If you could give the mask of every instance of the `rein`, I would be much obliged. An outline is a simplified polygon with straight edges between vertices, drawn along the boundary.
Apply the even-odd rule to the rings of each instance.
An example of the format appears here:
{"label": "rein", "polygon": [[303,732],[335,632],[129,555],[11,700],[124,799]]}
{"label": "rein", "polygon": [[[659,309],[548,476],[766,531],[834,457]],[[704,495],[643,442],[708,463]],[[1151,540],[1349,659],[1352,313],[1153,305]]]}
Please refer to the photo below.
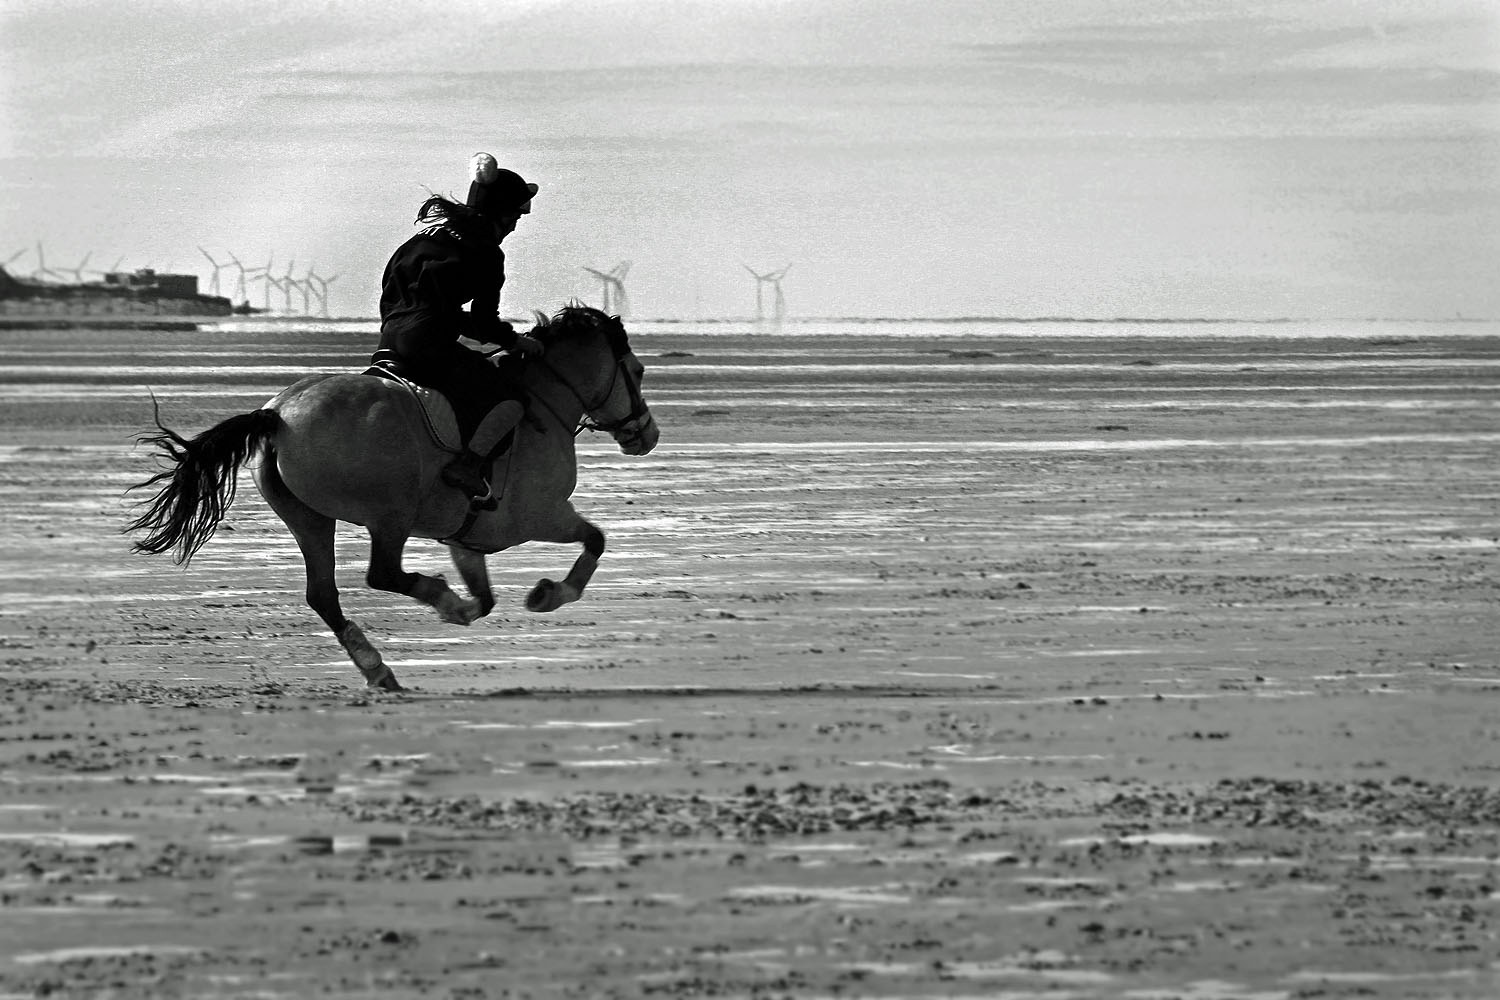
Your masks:
{"label": "rein", "polygon": [[[575,438],[585,430],[613,433],[641,417],[645,412],[644,402],[635,386],[627,379],[627,388],[631,397],[631,412],[623,418],[603,424],[590,416],[591,412],[606,403],[612,395],[623,371],[623,359],[617,359],[613,368],[610,382],[598,400],[593,403],[587,401],[568,378],[542,356],[533,360],[551,374],[553,378],[567,390],[581,406],[583,413],[572,433]],[[560,424],[565,424],[558,411],[538,395],[537,402],[550,411]]]}

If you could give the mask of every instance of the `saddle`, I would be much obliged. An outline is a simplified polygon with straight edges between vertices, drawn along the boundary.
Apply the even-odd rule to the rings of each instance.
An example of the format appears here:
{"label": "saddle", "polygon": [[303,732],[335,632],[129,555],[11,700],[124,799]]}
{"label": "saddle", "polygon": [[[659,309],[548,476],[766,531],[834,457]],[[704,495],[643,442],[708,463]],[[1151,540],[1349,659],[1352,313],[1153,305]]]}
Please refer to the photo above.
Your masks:
{"label": "saddle", "polygon": [[396,382],[406,388],[418,403],[423,416],[424,424],[433,442],[441,449],[456,455],[463,452],[466,436],[461,432],[455,407],[446,395],[437,388],[413,381],[411,369],[392,352],[378,350],[373,357],[372,362],[362,373]]}

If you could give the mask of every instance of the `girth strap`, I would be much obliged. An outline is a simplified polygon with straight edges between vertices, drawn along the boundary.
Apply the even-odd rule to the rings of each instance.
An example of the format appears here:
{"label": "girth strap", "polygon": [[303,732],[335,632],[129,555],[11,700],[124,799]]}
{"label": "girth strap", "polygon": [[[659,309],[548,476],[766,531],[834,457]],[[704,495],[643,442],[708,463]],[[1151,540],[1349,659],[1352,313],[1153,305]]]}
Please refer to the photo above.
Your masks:
{"label": "girth strap", "polygon": [[[491,484],[491,496],[470,499],[464,520],[457,531],[438,540],[443,544],[455,545],[486,554],[496,550],[488,550],[467,544],[464,540],[477,521],[480,514],[495,510],[503,496],[509,477],[511,462],[518,443],[518,435],[514,429],[495,445],[486,462],[487,481]],[[496,454],[503,451],[503,460],[496,475]]]}
{"label": "girth strap", "polygon": [[487,555],[494,551],[481,548],[466,543],[464,539],[471,530],[482,512],[495,509],[497,502],[494,497],[484,499],[476,498],[470,501],[464,520],[459,529],[451,535],[439,539],[440,544],[454,545]]}

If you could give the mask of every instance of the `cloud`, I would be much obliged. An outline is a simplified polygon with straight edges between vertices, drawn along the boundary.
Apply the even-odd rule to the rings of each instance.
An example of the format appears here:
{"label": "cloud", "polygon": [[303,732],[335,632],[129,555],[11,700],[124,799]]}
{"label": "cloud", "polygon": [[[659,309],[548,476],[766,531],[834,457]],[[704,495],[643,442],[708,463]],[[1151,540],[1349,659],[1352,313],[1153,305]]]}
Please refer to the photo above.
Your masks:
{"label": "cloud", "polygon": [[[1500,126],[1494,109],[1500,102],[1500,50],[1484,45],[1500,39],[1500,16],[1439,10],[1381,22],[1357,18],[1303,17],[1274,8],[1232,17],[1213,12],[1145,23],[1096,21],[1054,27],[1022,38],[964,46],[974,63],[1005,72],[1010,85],[1056,112],[1055,121],[1077,120],[1081,130],[1110,128],[1087,108],[1111,109],[1120,129],[1165,135],[1418,134],[1488,133]],[[1133,105],[1139,114],[1117,114]]]}
{"label": "cloud", "polygon": [[[1500,64],[1494,10],[1466,0],[1250,0],[1229,10],[1221,1],[993,0],[550,0],[429,4],[213,0],[0,2],[0,66],[10,231],[45,234],[50,254],[154,254],[226,245],[242,254],[326,261],[347,275],[334,294],[368,312],[384,256],[406,233],[424,191],[461,189],[468,155],[485,147],[543,187],[545,204],[516,237],[513,303],[549,305],[578,290],[579,264],[635,259],[633,298],[667,312],[695,300],[689,282],[742,299],[740,260],[796,264],[799,310],[841,312],[938,309],[983,312],[1025,299],[1039,311],[1213,311],[1256,312],[1259,289],[1297,287],[1304,312],[1324,313],[1373,296],[1405,296],[1447,315],[1450,292],[1493,303],[1494,171]],[[1416,249],[1450,276],[1422,289],[1402,281]],[[1323,300],[1318,269],[1339,270],[1348,286],[1340,304]]]}

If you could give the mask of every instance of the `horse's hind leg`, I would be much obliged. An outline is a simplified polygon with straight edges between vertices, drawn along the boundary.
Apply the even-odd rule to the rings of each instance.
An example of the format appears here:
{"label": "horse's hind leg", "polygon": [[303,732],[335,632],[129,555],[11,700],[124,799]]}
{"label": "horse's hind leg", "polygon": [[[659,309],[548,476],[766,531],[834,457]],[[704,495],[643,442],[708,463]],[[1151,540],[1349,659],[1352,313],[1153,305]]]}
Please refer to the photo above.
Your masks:
{"label": "horse's hind leg", "polygon": [[478,598],[462,599],[449,588],[444,578],[406,572],[401,564],[408,535],[408,525],[391,522],[370,523],[371,551],[366,581],[371,588],[405,595],[432,606],[443,620],[453,624],[470,625],[482,615],[482,602]]}
{"label": "horse's hind leg", "polygon": [[377,650],[365,636],[358,624],[343,615],[335,577],[335,539],[336,521],[313,510],[292,494],[274,468],[274,456],[268,456],[255,476],[262,495],[290,530],[302,553],[306,574],[305,600],[335,635],[370,687],[388,690],[401,690],[401,686]]}
{"label": "horse's hind leg", "polygon": [[596,526],[575,513],[573,519],[548,536],[537,536],[536,540],[561,543],[580,542],[584,547],[564,581],[558,582],[543,578],[529,593],[524,604],[528,610],[535,612],[550,612],[568,603],[577,601],[594,573],[605,548],[605,536]]}

